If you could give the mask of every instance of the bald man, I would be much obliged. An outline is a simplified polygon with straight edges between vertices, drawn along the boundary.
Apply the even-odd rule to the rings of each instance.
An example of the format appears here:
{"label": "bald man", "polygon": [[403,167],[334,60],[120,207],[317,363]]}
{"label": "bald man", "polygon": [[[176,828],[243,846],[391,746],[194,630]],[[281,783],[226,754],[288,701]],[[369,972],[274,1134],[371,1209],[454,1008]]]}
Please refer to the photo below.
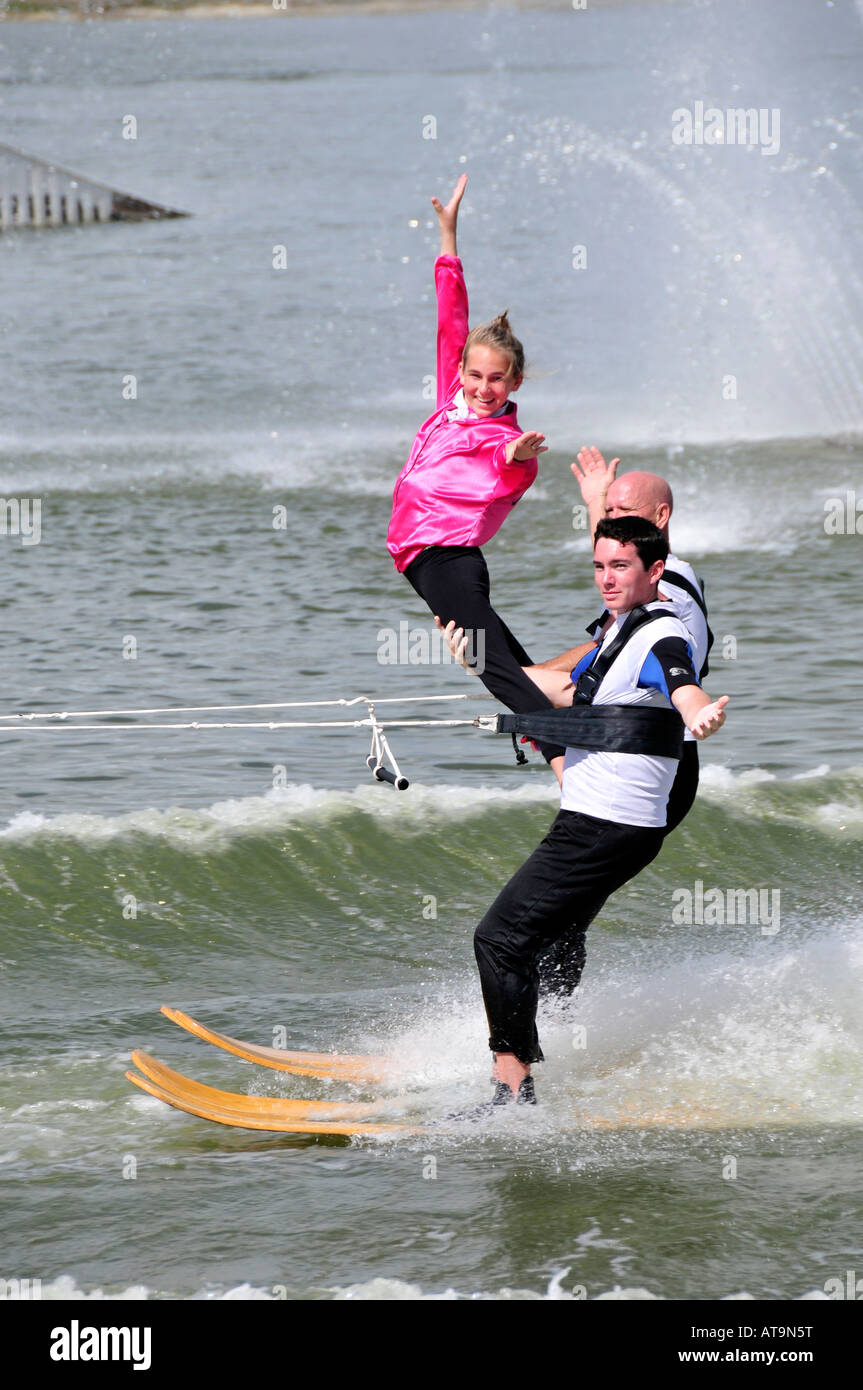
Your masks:
{"label": "bald man", "polygon": [[[597,448],[583,447],[571,467],[588,509],[591,536],[602,517],[638,516],[654,523],[669,543],[669,524],[673,509],[673,495],[667,481],[655,474],[636,470],[616,478],[618,458],[607,463]],[[708,653],[713,640],[708,623],[702,583],[688,563],[669,553],[659,587],[658,599],[668,601],[692,638],[693,666],[701,681],[708,672]],[[559,940],[538,963],[542,992],[572,993],[580,980],[586,957],[586,929],[575,928]],[[699,777],[698,744],[687,729],[683,756],[668,799],[665,834],[675,829],[690,810],[696,795]],[[570,671],[597,643],[590,640],[542,664],[556,671]],[[598,641],[613,620],[606,611],[587,628]]]}

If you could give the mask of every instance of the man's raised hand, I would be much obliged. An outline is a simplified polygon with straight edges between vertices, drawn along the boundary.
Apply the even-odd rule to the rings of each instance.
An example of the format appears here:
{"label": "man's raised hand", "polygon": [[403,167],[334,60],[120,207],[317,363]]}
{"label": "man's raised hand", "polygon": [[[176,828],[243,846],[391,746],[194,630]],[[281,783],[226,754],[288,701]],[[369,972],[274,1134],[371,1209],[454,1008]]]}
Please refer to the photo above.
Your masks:
{"label": "man's raised hand", "polygon": [[583,446],[577,455],[577,462],[571,463],[571,470],[579,484],[584,503],[588,506],[595,501],[604,502],[605,496],[615,477],[620,458],[616,458],[607,463],[599,450],[592,446]]}

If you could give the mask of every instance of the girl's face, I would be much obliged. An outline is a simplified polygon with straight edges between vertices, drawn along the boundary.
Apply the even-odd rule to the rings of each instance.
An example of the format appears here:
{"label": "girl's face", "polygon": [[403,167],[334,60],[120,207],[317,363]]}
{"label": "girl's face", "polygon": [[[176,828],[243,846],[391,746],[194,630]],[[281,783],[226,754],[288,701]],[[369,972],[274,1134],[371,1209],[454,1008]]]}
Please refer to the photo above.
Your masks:
{"label": "girl's face", "polygon": [[511,360],[497,349],[476,343],[469,351],[466,362],[459,365],[459,375],[467,405],[477,416],[486,417],[492,415],[505,404],[510,394],[514,393],[520,385],[522,378],[511,376]]}

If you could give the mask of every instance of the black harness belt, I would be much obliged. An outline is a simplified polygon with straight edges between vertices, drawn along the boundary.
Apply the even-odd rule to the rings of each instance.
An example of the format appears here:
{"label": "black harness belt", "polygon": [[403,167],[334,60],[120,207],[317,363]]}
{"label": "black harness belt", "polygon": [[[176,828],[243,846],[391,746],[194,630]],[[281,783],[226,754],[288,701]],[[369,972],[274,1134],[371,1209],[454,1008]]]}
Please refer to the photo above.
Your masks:
{"label": "black harness belt", "polygon": [[684,724],[676,710],[630,705],[600,705],[580,703],[571,707],[516,714],[498,714],[496,732],[519,735],[588,750],[633,753],[667,757],[678,760],[682,757],[684,744]]}

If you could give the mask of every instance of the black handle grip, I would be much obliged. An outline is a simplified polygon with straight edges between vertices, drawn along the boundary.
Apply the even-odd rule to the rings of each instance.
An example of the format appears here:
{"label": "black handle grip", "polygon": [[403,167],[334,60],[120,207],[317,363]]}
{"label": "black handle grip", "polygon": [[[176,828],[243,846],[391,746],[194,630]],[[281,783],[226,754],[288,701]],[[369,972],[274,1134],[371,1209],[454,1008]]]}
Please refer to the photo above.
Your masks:
{"label": "black handle grip", "polygon": [[403,776],[396,777],[394,773],[381,766],[374,768],[374,774],[377,780],[386,782],[392,784],[399,790],[407,790],[410,784],[408,779]]}

